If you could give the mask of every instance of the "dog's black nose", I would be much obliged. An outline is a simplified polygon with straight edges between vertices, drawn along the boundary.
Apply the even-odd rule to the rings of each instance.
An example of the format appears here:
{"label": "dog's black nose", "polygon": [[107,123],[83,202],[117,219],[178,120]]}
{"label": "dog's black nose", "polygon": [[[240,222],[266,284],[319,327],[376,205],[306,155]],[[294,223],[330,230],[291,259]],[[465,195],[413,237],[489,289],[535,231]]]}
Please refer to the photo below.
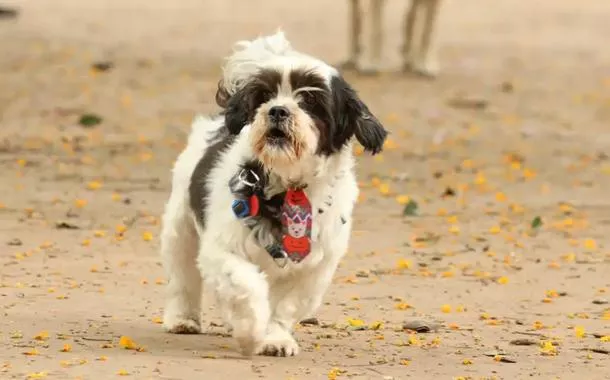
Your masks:
{"label": "dog's black nose", "polygon": [[282,121],[288,118],[290,114],[290,112],[287,107],[281,106],[274,106],[269,109],[268,114],[271,120],[277,122]]}

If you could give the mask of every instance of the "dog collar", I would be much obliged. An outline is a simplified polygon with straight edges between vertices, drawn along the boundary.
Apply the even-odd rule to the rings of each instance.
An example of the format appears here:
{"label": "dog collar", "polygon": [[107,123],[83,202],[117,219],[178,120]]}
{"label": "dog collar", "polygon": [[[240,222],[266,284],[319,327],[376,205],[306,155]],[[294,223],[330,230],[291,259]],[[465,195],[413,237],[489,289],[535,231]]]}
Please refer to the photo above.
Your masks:
{"label": "dog collar", "polygon": [[[269,254],[279,267],[285,267],[288,259],[295,263],[299,263],[308,256],[311,251],[312,206],[304,190],[306,186],[291,184],[285,193],[279,216],[279,222],[281,226],[281,242],[273,236],[273,243],[264,247]],[[261,176],[251,169],[242,169],[230,182],[231,190],[236,197],[232,204],[232,210],[237,218],[245,220],[248,227],[252,229],[263,217],[261,209],[269,206],[264,194]],[[277,224],[277,220],[273,221]]]}

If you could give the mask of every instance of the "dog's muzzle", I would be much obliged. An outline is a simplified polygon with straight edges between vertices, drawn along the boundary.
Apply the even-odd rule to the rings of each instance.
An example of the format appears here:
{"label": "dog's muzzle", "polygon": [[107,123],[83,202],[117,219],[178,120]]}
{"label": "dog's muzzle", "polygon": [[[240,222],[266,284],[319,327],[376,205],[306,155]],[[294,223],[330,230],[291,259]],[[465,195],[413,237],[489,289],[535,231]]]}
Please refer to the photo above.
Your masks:
{"label": "dog's muzzle", "polygon": [[283,106],[274,106],[269,109],[268,114],[269,128],[266,134],[266,139],[268,143],[276,145],[282,145],[288,141],[288,134],[287,123],[291,115],[289,109]]}

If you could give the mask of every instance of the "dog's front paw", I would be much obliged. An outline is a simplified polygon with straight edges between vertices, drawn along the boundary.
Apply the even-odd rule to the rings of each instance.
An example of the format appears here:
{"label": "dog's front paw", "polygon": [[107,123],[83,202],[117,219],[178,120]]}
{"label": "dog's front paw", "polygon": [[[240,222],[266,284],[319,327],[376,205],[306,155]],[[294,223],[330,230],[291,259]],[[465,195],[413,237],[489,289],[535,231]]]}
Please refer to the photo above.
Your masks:
{"label": "dog's front paw", "polygon": [[238,342],[242,355],[249,357],[255,354],[257,348],[261,343],[263,341],[265,329],[263,324],[256,321],[244,321],[243,323],[232,326],[232,330],[233,336]]}
{"label": "dog's front paw", "polygon": [[299,346],[291,334],[286,330],[279,328],[275,328],[267,334],[262,344],[257,350],[257,355],[276,356],[285,357],[294,356],[299,353]]}
{"label": "dog's front paw", "polygon": [[164,317],[163,326],[167,332],[175,334],[197,334],[201,333],[201,325],[200,321],[193,318],[189,318],[171,317],[167,315]]}

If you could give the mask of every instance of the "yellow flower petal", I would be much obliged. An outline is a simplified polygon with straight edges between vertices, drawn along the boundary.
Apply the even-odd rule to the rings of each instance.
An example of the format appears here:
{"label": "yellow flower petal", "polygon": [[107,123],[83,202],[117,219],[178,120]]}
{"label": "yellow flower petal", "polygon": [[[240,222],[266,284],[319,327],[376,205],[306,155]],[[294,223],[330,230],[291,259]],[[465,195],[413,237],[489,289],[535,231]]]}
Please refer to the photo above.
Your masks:
{"label": "yellow flower petal", "polygon": [[64,344],[63,348],[59,351],[62,352],[71,352],[72,350],[72,348],[70,344]]}
{"label": "yellow flower petal", "polygon": [[157,324],[161,324],[163,323],[163,319],[160,317],[153,317],[152,320],[152,322]]}
{"label": "yellow flower petal", "polygon": [[87,200],[83,199],[76,199],[74,202],[75,207],[78,208],[82,208],[86,206],[87,204]]}
{"label": "yellow flower petal", "polygon": [[418,338],[416,334],[410,334],[409,336],[408,343],[409,345],[416,346],[420,345],[421,343],[420,339]]}
{"label": "yellow flower petal", "polygon": [[94,236],[100,238],[100,237],[104,237],[106,234],[106,232],[102,230],[97,230],[95,231],[94,232]]}
{"label": "yellow flower petal", "polygon": [[92,190],[97,190],[101,188],[102,187],[102,183],[99,181],[90,181],[87,185],[87,189]]}
{"label": "yellow flower petal", "polygon": [[151,232],[147,231],[144,231],[142,235],[142,239],[145,241],[149,241],[153,240],[153,234]]}
{"label": "yellow flower petal", "polygon": [[405,259],[399,259],[397,263],[397,269],[410,269],[411,265],[411,263],[409,260]]}
{"label": "yellow flower petal", "polygon": [[390,188],[388,184],[387,183],[383,183],[379,185],[379,192],[383,195],[388,195],[390,192]]}
{"label": "yellow flower petal", "polygon": [[27,375],[27,379],[40,379],[45,378],[48,374],[48,372],[44,371],[39,372],[31,373]]}
{"label": "yellow flower petal", "polygon": [[379,329],[383,328],[383,322],[379,321],[375,321],[369,325],[369,329],[372,330],[381,330]]}
{"label": "yellow flower petal", "polygon": [[134,350],[138,348],[137,344],[130,338],[126,336],[121,336],[119,341],[119,345],[124,348],[130,350]]}
{"label": "yellow flower petal", "polygon": [[401,204],[399,205],[404,205],[408,204],[410,199],[408,195],[398,195],[396,198],[397,203]]}
{"label": "yellow flower petal", "polygon": [[585,248],[589,250],[593,250],[596,249],[597,244],[596,244],[595,240],[591,239],[586,239],[583,244]]}
{"label": "yellow flower petal", "polygon": [[360,327],[365,325],[364,321],[360,319],[348,318],[347,320],[348,324],[352,327]]}
{"label": "yellow flower petal", "polygon": [[48,339],[49,338],[49,334],[48,331],[40,331],[34,338],[35,340],[44,341]]}
{"label": "yellow flower petal", "polygon": [[548,341],[541,341],[540,346],[541,344],[540,352],[542,355],[547,356],[556,356],[558,353],[556,348],[553,344],[552,342],[547,340]]}

